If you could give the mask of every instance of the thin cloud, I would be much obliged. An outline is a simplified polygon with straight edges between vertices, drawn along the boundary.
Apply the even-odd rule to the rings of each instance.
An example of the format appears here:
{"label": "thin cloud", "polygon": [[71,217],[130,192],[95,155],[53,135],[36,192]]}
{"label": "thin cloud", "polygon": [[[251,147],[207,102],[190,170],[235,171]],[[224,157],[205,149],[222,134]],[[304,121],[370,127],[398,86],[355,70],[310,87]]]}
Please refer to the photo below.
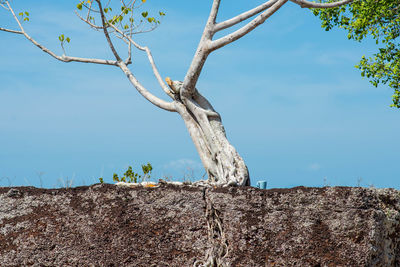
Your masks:
{"label": "thin cloud", "polygon": [[308,168],[310,171],[317,171],[321,169],[321,165],[317,163],[313,163],[309,165]]}
{"label": "thin cloud", "polygon": [[175,160],[171,161],[164,165],[163,166],[164,169],[173,170],[180,170],[190,167],[188,168],[196,169],[200,169],[203,167],[202,164],[197,161],[196,161],[189,159],[177,159],[179,160]]}
{"label": "thin cloud", "polygon": [[326,65],[336,65],[344,63],[342,62],[346,62],[349,64],[353,64],[357,63],[360,58],[357,54],[351,52],[352,51],[345,51],[339,51],[326,53],[322,53],[314,59],[317,64]]}

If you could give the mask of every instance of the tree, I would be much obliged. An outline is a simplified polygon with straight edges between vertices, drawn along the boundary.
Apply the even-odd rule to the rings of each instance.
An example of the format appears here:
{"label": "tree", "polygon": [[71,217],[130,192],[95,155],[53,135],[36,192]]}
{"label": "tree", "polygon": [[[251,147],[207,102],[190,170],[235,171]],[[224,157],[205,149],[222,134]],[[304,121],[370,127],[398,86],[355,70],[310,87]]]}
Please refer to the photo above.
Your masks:
{"label": "tree", "polygon": [[383,45],[376,54],[369,58],[363,56],[360,62],[356,67],[361,70],[361,76],[366,76],[375,87],[380,83],[387,84],[394,89],[394,95],[392,96],[393,104],[390,106],[400,108],[400,44],[399,40],[400,32],[400,2],[397,0],[367,0],[363,1],[357,1],[347,6],[343,6],[326,10],[313,10],[314,14],[321,19],[323,28],[328,31],[337,26],[348,31],[348,38],[361,42],[364,39],[370,36],[379,44]]}
{"label": "tree", "polygon": [[[213,0],[211,4],[211,10],[195,54],[183,81],[175,81],[167,77],[164,82],[156,66],[155,61],[148,47],[140,45],[133,40],[133,34],[153,30],[159,22],[155,17],[150,17],[148,12],[143,12],[140,19],[134,17],[134,9],[146,2],[146,0],[116,1],[108,1],[104,6],[102,0],[88,0],[79,2],[77,6],[77,16],[94,30],[102,31],[115,58],[114,60],[102,59],[80,58],[65,55],[64,45],[70,42],[69,38],[60,34],[59,38],[64,54],[59,56],[35,40],[27,33],[22,25],[23,21],[29,21],[29,12],[16,14],[7,0],[0,0],[0,5],[11,13],[19,28],[17,30],[5,28],[0,28],[1,31],[22,35],[40,49],[58,60],[65,62],[77,62],[110,65],[120,68],[132,84],[143,97],[156,106],[167,111],[178,113],[182,118],[195,145],[208,176],[208,184],[219,185],[250,185],[249,173],[245,162],[227,139],[220,115],[215,110],[211,104],[199,91],[196,87],[197,82],[204,65],[209,55],[213,52],[243,37],[265,22],[272,15],[288,2],[288,0],[270,0],[225,21],[217,22],[217,17],[220,6],[221,0]],[[173,100],[166,101],[156,96],[143,86],[131,71],[128,66],[132,64],[131,52],[134,47],[146,53],[155,77],[163,91]],[[327,8],[338,7],[352,2],[354,0],[345,0],[329,3],[316,3],[305,0],[289,0],[304,8]],[[119,40],[125,42],[127,46],[127,57],[124,61],[114,43]],[[214,35],[222,30],[229,29],[241,23],[244,22],[240,28],[214,40]],[[147,22],[152,26],[146,29],[138,30],[139,26],[136,21]],[[85,15],[81,15],[80,11],[85,11]],[[159,16],[165,15],[160,11]],[[114,2],[118,2],[118,8]]]}

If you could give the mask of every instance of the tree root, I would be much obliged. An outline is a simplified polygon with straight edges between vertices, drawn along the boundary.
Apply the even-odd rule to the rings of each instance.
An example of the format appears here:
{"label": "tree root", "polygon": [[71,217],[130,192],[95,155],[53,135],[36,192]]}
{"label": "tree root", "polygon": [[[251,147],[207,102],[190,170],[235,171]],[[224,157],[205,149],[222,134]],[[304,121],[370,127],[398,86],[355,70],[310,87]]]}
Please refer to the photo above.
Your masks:
{"label": "tree root", "polygon": [[213,204],[207,196],[207,188],[205,188],[203,192],[203,198],[205,202],[206,208],[205,214],[206,216],[208,232],[208,241],[211,247],[206,251],[205,260],[196,260],[193,265],[195,267],[230,267],[229,263],[226,263],[225,258],[229,252],[229,245],[226,239],[223,227],[223,222],[221,216],[221,212],[214,208]]}

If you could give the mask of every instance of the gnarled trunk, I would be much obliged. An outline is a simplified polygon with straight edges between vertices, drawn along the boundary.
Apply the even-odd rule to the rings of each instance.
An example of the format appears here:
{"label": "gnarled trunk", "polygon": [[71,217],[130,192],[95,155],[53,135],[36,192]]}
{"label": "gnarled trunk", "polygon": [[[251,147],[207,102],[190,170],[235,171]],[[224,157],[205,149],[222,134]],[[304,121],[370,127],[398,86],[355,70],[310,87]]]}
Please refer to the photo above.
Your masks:
{"label": "gnarled trunk", "polygon": [[177,99],[177,111],[183,119],[197,150],[208,176],[208,183],[216,185],[232,185],[243,186],[250,185],[249,173],[247,167],[242,158],[233,146],[228,141],[226,135],[220,116],[214,109],[207,99],[203,96],[195,89],[193,96],[181,98],[179,93],[182,83],[169,81],[171,87],[176,94]]}

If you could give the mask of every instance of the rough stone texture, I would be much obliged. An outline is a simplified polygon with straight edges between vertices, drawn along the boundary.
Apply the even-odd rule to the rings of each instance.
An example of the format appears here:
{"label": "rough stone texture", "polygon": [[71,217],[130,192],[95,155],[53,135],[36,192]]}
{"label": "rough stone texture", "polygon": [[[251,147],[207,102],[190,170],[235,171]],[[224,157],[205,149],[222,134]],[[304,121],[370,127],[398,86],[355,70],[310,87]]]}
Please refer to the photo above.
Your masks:
{"label": "rough stone texture", "polygon": [[113,185],[98,185],[68,189],[39,189],[31,187],[0,188],[0,266],[201,266],[205,264],[227,266],[400,266],[400,192],[392,189],[376,189],[341,187],[276,189],[264,190],[249,187],[241,188],[209,188],[168,185],[152,188],[126,188]]}

